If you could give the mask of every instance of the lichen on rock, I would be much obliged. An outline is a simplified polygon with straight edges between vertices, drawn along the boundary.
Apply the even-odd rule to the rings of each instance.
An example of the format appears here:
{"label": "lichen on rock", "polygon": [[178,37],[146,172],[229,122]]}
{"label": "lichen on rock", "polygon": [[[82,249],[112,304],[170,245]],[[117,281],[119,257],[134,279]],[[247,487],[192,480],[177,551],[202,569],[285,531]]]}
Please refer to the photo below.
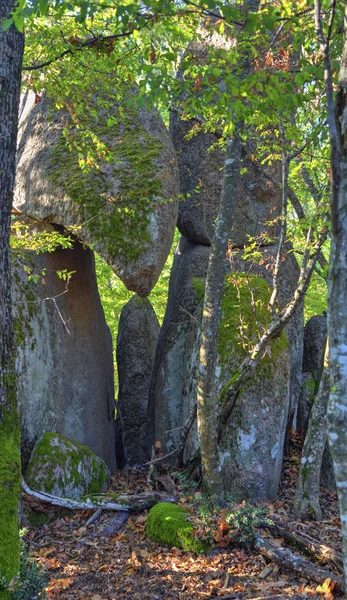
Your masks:
{"label": "lichen on rock", "polygon": [[26,474],[27,484],[33,489],[59,496],[77,498],[83,495],[103,492],[107,487],[110,475],[107,465],[87,447],[59,434],[51,432],[46,432],[35,445]]}
{"label": "lichen on rock", "polygon": [[[272,499],[276,494],[280,479],[285,431],[289,406],[289,356],[287,335],[283,333],[270,343],[265,355],[256,369],[252,379],[243,389],[235,401],[232,413],[225,427],[220,445],[220,452],[222,475],[226,489],[239,499]],[[239,375],[242,361],[257,342],[270,323],[272,316],[268,307],[271,291],[266,281],[259,276],[237,272],[225,275],[218,342],[218,379],[219,401],[223,405],[227,391]]]}
{"label": "lichen on rock", "polygon": [[44,96],[42,102],[24,111],[19,130],[20,144],[18,159],[15,205],[27,215],[67,227],[74,226],[80,239],[97,250],[130,289],[143,296],[148,295],[155,283],[170,250],[178,209],[178,168],[173,146],[159,114],[154,108],[150,110],[136,105],[136,89],[128,86],[114,94],[102,88],[85,96],[83,109],[71,100],[57,110],[51,100]]}
{"label": "lichen on rock", "polygon": [[205,546],[202,541],[196,539],[194,535],[194,524],[188,520],[189,512],[185,507],[165,502],[166,503],[159,503],[150,510],[147,520],[147,534],[150,539],[163,545],[175,546],[184,550],[199,553],[204,552]]}

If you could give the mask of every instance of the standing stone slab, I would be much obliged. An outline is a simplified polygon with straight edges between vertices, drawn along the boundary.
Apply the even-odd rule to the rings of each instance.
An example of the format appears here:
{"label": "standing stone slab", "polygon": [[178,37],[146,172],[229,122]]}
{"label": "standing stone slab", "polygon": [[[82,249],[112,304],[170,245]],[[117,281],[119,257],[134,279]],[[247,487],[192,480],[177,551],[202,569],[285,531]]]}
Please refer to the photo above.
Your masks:
{"label": "standing stone slab", "polygon": [[[59,249],[52,253],[34,255],[32,267],[35,273],[40,275],[39,283],[24,284],[24,271],[17,270],[13,285],[14,307],[17,341],[16,367],[17,371],[17,391],[21,421],[22,454],[25,465],[37,439],[47,431],[55,431],[87,446],[106,462],[111,471],[115,469],[114,390],[114,380],[111,336],[104,315],[97,287],[93,252],[85,248],[76,240],[71,249]],[[73,274],[68,284],[57,276],[56,272],[65,269]]]}
{"label": "standing stone slab", "polygon": [[[236,400],[230,417],[222,433],[220,444],[221,469],[225,489],[238,499],[264,500],[273,499],[276,495],[280,481],[285,433],[289,407],[289,377],[290,361],[287,337],[284,331],[280,337],[272,342],[261,362],[258,366],[252,379],[241,392]],[[231,379],[236,376],[242,360],[257,340],[271,319],[267,306],[271,295],[271,291],[265,280],[260,277],[243,273],[232,273],[225,276],[222,302],[220,327],[218,337],[218,364],[216,376],[220,393],[219,400],[222,407]]]}
{"label": "standing stone slab", "polygon": [[160,440],[165,450],[170,451],[178,446],[181,432],[182,422],[187,411],[185,399],[187,394],[186,385],[194,387],[194,380],[187,377],[190,365],[195,362],[192,352],[197,331],[199,327],[199,321],[193,315],[200,300],[194,287],[194,278],[206,277],[209,255],[209,247],[190,243],[182,236],[177,247],[171,272],[167,307],[158,342],[151,394],[151,402],[149,416],[150,422],[155,421],[155,429],[154,436],[155,440]]}
{"label": "standing stone slab", "polygon": [[[33,107],[31,95],[25,102],[20,123],[17,173],[14,204],[27,216],[65,226],[78,225],[78,236],[100,253],[129,289],[143,296],[148,295],[158,278],[170,250],[177,218],[179,185],[177,162],[173,146],[162,120],[156,110],[138,109],[127,101],[133,91],[124,95],[123,104],[115,104],[111,97],[105,97],[106,92],[99,91],[99,97],[87,100],[79,130],[75,127],[68,111],[53,109],[47,97]],[[88,157],[81,147],[87,140],[94,153],[93,158]],[[63,135],[64,123],[70,146]],[[110,105],[106,108],[99,108],[102,101]],[[101,148],[94,148],[95,136]],[[87,138],[80,137],[83,130]]]}
{"label": "standing stone slab", "polygon": [[302,432],[306,432],[311,405],[314,395],[317,394],[323,367],[325,347],[327,336],[327,318],[323,315],[317,315],[310,318],[306,324],[304,330],[304,342],[302,368],[302,383],[298,409],[298,429]]}
{"label": "standing stone slab", "polygon": [[[286,327],[286,333],[288,338],[290,349],[290,407],[289,416],[291,420],[295,420],[302,384],[302,365],[303,349],[304,327],[304,305],[301,301]],[[242,271],[259,275],[264,278],[271,287],[273,283],[272,268],[275,262],[277,251],[277,244],[272,244],[258,249],[260,256],[257,260],[245,260],[243,250],[231,252],[231,270]],[[298,264],[289,244],[285,249],[280,266],[279,277],[279,282],[278,303],[283,308],[292,298],[297,285],[300,270]]]}
{"label": "standing stone slab", "polygon": [[150,444],[147,420],[150,384],[154,363],[156,348],[160,327],[154,311],[148,299],[133,296],[131,300],[123,307],[120,318],[117,341],[117,360],[119,379],[118,409],[120,413],[123,426],[126,462],[131,465],[140,464],[149,458]]}

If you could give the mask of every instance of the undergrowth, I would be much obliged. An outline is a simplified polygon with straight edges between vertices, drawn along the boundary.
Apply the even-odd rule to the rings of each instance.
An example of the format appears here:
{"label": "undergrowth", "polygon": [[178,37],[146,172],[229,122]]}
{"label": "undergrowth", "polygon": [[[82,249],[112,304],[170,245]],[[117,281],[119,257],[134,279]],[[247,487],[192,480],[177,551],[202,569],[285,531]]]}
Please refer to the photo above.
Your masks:
{"label": "undergrowth", "polygon": [[183,473],[176,472],[172,474],[175,478],[181,493],[181,502],[188,504],[192,512],[190,520],[195,524],[195,537],[211,547],[216,546],[223,547],[234,545],[251,548],[253,544],[255,532],[258,526],[274,524],[268,516],[267,509],[263,507],[254,505],[245,501],[239,503],[230,494],[226,494],[222,503],[217,497],[198,492],[198,484],[187,479]]}
{"label": "undergrowth", "polygon": [[9,590],[11,600],[45,600],[47,597],[45,592],[45,588],[48,583],[47,575],[43,571],[41,566],[31,557],[23,537],[26,533],[26,529],[20,530],[20,543],[21,547],[20,560],[20,570],[17,576],[8,584],[4,579],[0,580],[0,591]]}

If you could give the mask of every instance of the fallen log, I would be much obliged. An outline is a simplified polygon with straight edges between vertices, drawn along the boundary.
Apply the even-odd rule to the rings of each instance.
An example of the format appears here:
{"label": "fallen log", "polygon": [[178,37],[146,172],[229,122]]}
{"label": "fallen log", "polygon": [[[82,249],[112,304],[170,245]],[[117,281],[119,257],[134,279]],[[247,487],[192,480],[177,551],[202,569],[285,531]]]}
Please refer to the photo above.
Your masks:
{"label": "fallen log", "polygon": [[[319,559],[328,562],[328,561],[332,562],[337,569],[343,574],[343,559],[342,554],[333,548],[330,547],[307,535],[307,534],[296,529],[288,530],[287,526],[277,521],[274,521],[274,530],[289,544],[298,547]],[[271,532],[272,528],[270,525],[269,529]]]}
{"label": "fallen log", "polygon": [[30,489],[26,482],[22,478],[22,486],[25,493],[42,501],[60,507],[66,508],[72,510],[93,510],[127,511],[135,512],[144,510],[151,507],[160,502],[176,502],[176,498],[164,493],[150,491],[137,494],[105,494],[87,496],[80,499],[73,499],[65,497],[60,497],[40,491]]}
{"label": "fallen log", "polygon": [[318,567],[311,562],[296,555],[289,550],[276,546],[268,540],[264,538],[256,531],[255,536],[254,547],[262,554],[282,567],[296,572],[301,576],[306,577],[318,583],[322,584],[328,579],[335,583],[335,589],[344,593],[345,588],[343,578],[329,570]]}

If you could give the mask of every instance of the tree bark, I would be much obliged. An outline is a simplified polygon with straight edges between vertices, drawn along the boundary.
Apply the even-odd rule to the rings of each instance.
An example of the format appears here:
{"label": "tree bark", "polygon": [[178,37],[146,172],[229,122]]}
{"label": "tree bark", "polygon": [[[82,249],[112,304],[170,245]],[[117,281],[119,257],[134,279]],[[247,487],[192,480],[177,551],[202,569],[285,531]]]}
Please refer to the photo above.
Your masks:
{"label": "tree bark", "polygon": [[332,148],[332,165],[336,170],[339,177],[339,183],[336,226],[332,231],[331,262],[328,283],[329,290],[328,307],[328,333],[330,350],[331,380],[331,387],[328,410],[329,443],[333,459],[339,500],[343,542],[344,563],[345,577],[347,582],[347,263],[346,259],[347,253],[347,31],[346,27],[347,11],[347,3],[345,3],[345,21],[344,41],[336,102],[336,122],[339,128],[338,135],[339,148],[340,152],[339,165],[335,165],[336,159]]}
{"label": "tree bark", "polygon": [[[9,240],[15,171],[15,162],[21,75],[21,66],[24,42],[22,34],[12,25],[7,31],[3,31],[0,25],[0,445],[1,449],[0,456],[0,577],[9,583],[19,570],[19,551],[18,508],[20,489],[19,424],[16,401],[14,359],[13,352],[13,330],[11,304],[11,288]],[[0,22],[9,17],[14,5],[13,0],[0,0]],[[0,590],[0,600],[8,600],[9,591]]]}
{"label": "tree bark", "polygon": [[228,140],[227,145],[220,207],[215,232],[212,243],[206,281],[203,314],[201,328],[200,359],[199,364],[197,394],[197,412],[198,434],[201,453],[203,476],[205,488],[210,492],[219,496],[223,493],[216,434],[217,426],[217,408],[215,382],[216,361],[218,346],[218,336],[221,302],[225,270],[224,262],[237,198],[236,197],[240,175],[241,153],[242,143],[237,133],[233,140]]}
{"label": "tree bark", "polygon": [[320,473],[327,435],[327,422],[326,417],[330,386],[329,355],[328,344],[325,351],[323,375],[322,374],[318,392],[313,404],[310,414],[301,460],[296,492],[295,511],[299,519],[303,520],[312,519],[321,520],[322,514],[319,501],[320,489]]}

